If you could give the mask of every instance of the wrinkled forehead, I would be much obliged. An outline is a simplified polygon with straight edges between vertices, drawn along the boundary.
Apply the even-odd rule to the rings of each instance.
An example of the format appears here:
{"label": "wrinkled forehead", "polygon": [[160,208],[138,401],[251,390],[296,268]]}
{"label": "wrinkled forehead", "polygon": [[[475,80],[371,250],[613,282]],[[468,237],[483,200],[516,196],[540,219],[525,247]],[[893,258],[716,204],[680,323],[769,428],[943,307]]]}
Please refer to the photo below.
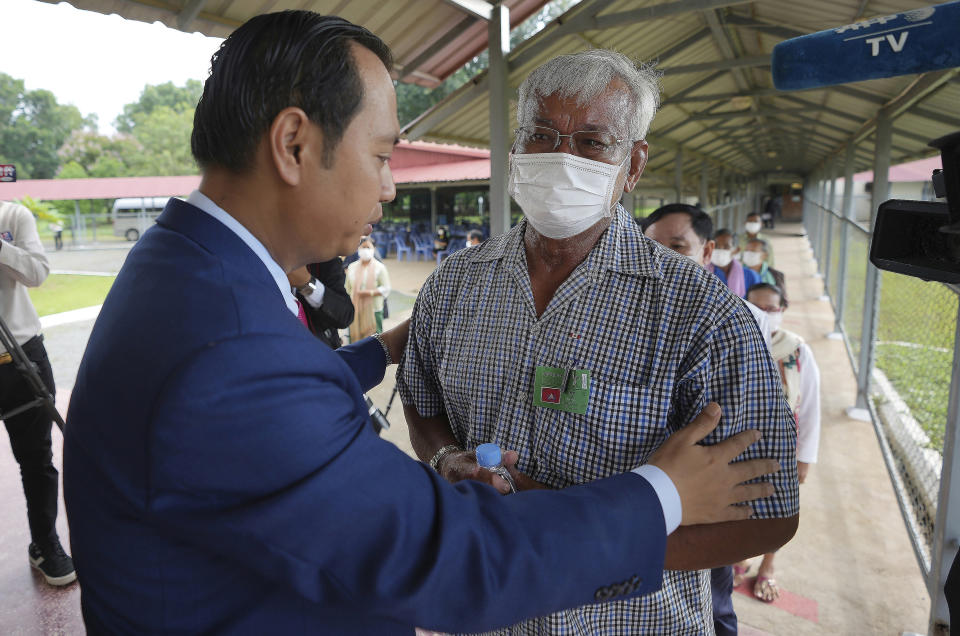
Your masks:
{"label": "wrinkled forehead", "polygon": [[630,91],[621,80],[616,79],[595,91],[586,87],[576,92],[561,89],[546,95],[534,94],[534,98],[528,106],[529,114],[528,123],[538,124],[563,123],[572,126],[580,126],[576,130],[604,129],[609,130],[626,130],[632,102]]}

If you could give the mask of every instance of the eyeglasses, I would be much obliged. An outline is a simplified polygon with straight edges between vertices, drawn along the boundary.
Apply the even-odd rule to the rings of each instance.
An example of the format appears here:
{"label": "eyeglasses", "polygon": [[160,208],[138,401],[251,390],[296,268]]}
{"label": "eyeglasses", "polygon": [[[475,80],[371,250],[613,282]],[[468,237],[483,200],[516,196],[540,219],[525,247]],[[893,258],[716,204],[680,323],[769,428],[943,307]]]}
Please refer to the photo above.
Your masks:
{"label": "eyeglasses", "polygon": [[575,154],[592,160],[606,161],[614,159],[614,154],[619,146],[629,139],[618,139],[608,132],[596,131],[578,131],[568,135],[561,134],[556,130],[548,127],[538,126],[526,126],[515,129],[516,139],[514,151],[518,153],[542,153],[553,152],[559,148],[562,138],[569,138]]}

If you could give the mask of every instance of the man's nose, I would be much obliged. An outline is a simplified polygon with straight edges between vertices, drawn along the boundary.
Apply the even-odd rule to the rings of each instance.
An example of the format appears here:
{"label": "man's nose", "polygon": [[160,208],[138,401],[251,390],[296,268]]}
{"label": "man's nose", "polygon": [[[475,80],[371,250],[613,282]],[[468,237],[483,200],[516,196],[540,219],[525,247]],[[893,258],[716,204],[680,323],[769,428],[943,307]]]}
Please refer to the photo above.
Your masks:
{"label": "man's nose", "polygon": [[380,202],[384,203],[393,201],[396,195],[396,187],[391,173],[382,185],[380,196]]}
{"label": "man's nose", "polygon": [[560,142],[555,152],[564,152],[563,147],[565,143],[569,149],[570,154],[577,154],[577,150],[574,144],[573,137],[571,136],[560,136]]}

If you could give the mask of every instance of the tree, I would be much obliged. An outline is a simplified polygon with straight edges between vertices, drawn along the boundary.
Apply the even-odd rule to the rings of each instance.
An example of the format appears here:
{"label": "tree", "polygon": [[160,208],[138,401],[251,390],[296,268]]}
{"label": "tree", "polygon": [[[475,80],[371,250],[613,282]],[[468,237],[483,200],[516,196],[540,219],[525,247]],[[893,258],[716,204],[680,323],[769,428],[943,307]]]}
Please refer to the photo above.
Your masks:
{"label": "tree", "polygon": [[132,132],[132,136],[143,150],[140,154],[131,159],[130,165],[133,175],[156,176],[170,176],[196,174],[198,169],[191,153],[190,143],[194,113],[193,109],[178,112],[167,106],[159,106],[149,114],[135,116],[135,125]]}
{"label": "tree", "polygon": [[31,91],[26,90],[22,81],[0,72],[0,161],[17,164],[18,178],[53,178],[61,162],[56,152],[72,132],[85,126],[95,126],[95,117],[84,118],[75,106],[58,104],[56,99],[50,91],[40,89]]}
{"label": "tree", "polygon": [[179,114],[189,112],[192,116],[203,90],[203,84],[198,80],[190,79],[181,87],[177,86],[170,82],[158,85],[146,85],[138,101],[124,106],[123,113],[117,117],[115,124],[118,131],[128,133],[132,133],[138,122],[138,118],[143,119],[158,110],[165,107]]}

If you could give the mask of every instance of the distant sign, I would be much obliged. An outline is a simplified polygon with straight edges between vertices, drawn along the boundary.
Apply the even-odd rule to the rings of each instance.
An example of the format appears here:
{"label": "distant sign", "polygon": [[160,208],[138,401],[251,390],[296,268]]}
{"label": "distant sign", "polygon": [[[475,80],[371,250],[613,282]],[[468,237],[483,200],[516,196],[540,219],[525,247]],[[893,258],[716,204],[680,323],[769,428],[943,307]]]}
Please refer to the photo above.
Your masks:
{"label": "distant sign", "polygon": [[0,164],[0,182],[16,182],[16,169],[15,165],[9,164]]}

